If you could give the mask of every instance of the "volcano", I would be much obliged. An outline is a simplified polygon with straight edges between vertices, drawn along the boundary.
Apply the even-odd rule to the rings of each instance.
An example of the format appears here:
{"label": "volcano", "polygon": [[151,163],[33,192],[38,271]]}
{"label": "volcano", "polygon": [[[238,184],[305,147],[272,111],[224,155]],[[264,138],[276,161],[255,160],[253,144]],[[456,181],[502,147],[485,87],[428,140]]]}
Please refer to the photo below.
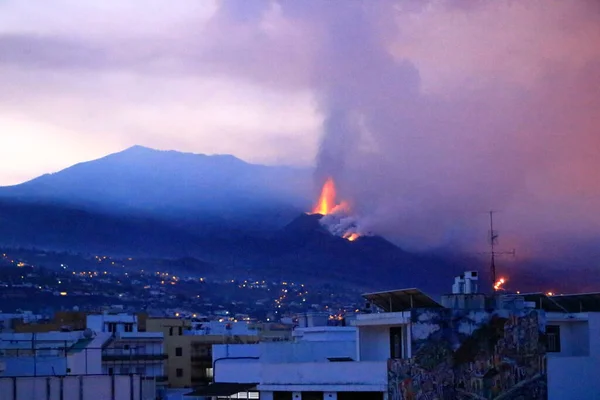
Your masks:
{"label": "volcano", "polygon": [[434,282],[447,282],[462,268],[446,258],[428,253],[414,253],[405,251],[393,243],[380,236],[361,236],[351,241],[330,233],[320,221],[324,216],[317,214],[302,214],[279,231],[273,238],[273,249],[277,249],[277,255],[273,254],[274,258],[300,274],[322,280],[349,281],[354,283],[382,288],[413,287],[426,287],[435,290]]}

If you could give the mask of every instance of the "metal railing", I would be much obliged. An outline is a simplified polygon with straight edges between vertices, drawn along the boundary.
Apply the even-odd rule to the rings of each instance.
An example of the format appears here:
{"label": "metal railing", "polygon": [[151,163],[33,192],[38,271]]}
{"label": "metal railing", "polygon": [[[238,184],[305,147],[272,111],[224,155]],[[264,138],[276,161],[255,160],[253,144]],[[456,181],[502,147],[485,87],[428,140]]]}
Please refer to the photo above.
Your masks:
{"label": "metal railing", "polygon": [[21,375],[34,376],[106,374],[111,375],[127,375],[133,373],[145,376],[164,376],[164,362],[168,357],[163,348],[151,345],[145,346],[91,347],[85,347],[85,343],[76,343],[70,346],[58,346],[46,347],[42,344],[35,348],[25,348],[22,344],[13,342],[11,346],[0,348],[0,360],[5,366],[4,376],[11,376]]}

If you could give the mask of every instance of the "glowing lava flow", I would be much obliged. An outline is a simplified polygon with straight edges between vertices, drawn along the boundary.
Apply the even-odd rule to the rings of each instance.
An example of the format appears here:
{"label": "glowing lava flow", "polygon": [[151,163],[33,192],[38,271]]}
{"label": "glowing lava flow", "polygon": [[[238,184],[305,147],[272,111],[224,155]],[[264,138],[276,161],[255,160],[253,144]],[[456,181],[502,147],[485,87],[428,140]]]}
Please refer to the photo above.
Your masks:
{"label": "glowing lava flow", "polygon": [[348,240],[349,241],[354,241],[360,237],[361,236],[357,233],[346,233],[343,237],[343,238]]}
{"label": "glowing lava flow", "polygon": [[330,213],[333,209],[335,207],[336,191],[334,182],[332,178],[328,178],[323,187],[317,204],[313,210],[312,214],[319,214],[326,215]]}
{"label": "glowing lava flow", "polygon": [[506,281],[505,278],[500,278],[494,285],[494,290],[503,290],[502,286],[503,286]]}

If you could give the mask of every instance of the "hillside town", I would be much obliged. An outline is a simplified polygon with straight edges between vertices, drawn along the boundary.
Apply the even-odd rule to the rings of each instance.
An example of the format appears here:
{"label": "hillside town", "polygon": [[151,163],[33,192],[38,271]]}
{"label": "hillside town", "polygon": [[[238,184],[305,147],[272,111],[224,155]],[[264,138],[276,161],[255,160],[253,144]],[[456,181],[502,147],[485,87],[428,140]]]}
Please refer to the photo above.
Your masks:
{"label": "hillside town", "polygon": [[[171,266],[157,266],[151,263],[146,267],[131,267],[123,264],[134,260],[129,258],[121,259],[104,256],[91,256],[87,263],[66,264],[65,258],[50,252],[35,252],[35,257],[31,257],[31,252],[18,252],[21,257],[16,256],[7,250],[0,250],[0,299],[3,312],[14,312],[20,309],[29,311],[43,319],[51,318],[55,311],[74,310],[94,312],[117,306],[126,311],[137,312],[142,311],[154,316],[173,317],[177,316],[224,322],[248,321],[255,322],[265,322],[274,321],[301,312],[322,312],[330,315],[332,319],[356,312],[361,303],[360,292],[344,286],[327,283],[310,285],[298,282],[283,280],[276,281],[253,277],[230,279],[177,274]],[[31,259],[44,259],[46,267],[35,265]]]}
{"label": "hillside town", "polygon": [[325,312],[303,312],[266,322],[221,318],[217,320],[194,315],[155,316],[142,312],[127,312],[121,307],[107,308],[101,311],[58,311],[48,320],[30,312],[0,313],[3,324],[0,334],[0,386],[6,399],[40,398],[54,390],[95,391],[96,398],[125,399],[259,399],[272,400],[287,399],[394,400],[435,398],[444,399],[500,398],[543,399],[587,398],[584,394],[599,390],[598,381],[590,378],[600,358],[600,294],[590,294],[553,296],[541,293],[522,294],[496,293],[490,296],[481,292],[478,272],[468,271],[456,278],[450,293],[437,300],[417,289],[404,289],[363,294],[363,306],[355,313],[333,319]]}

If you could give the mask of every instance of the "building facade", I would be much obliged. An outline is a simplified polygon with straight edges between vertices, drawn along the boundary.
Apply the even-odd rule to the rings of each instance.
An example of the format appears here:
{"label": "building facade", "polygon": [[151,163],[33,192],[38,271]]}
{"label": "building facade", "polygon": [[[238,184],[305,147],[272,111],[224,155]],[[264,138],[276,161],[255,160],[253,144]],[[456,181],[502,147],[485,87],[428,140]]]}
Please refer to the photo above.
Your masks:
{"label": "building facade", "polygon": [[124,375],[133,374],[155,378],[159,384],[163,384],[167,381],[165,369],[168,357],[164,347],[164,336],[162,332],[143,332],[140,328],[137,315],[120,313],[116,314],[96,314],[87,316],[87,328],[95,333],[102,333],[110,335],[109,339],[102,347],[102,373],[109,375]]}
{"label": "building facade", "polygon": [[367,294],[363,297],[378,311],[358,315],[352,327],[316,327],[299,330],[293,343],[272,343],[251,347],[215,346],[213,353],[215,382],[242,385],[254,384],[262,399],[338,399],[389,400],[501,398],[542,400],[547,398],[547,378],[545,362],[545,311],[534,307],[519,296],[492,296],[457,293],[449,296],[440,304],[416,289]]}

